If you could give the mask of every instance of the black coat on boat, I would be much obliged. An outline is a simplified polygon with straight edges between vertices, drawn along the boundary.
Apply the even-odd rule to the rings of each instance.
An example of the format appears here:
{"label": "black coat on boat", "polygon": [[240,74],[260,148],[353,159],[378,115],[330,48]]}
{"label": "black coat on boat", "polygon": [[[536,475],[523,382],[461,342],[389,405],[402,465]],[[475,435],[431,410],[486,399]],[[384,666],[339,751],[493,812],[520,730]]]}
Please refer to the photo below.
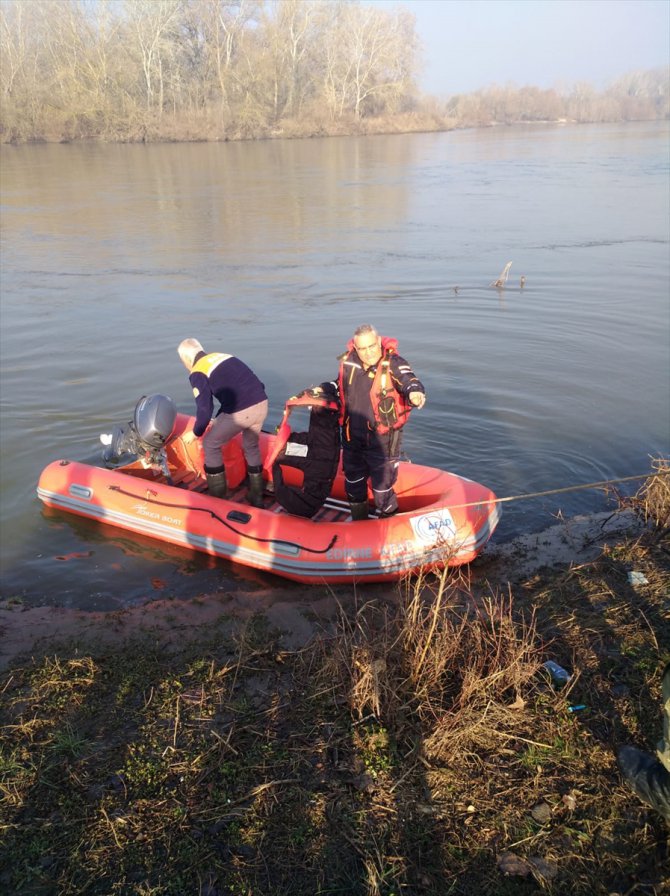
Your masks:
{"label": "black coat on boat", "polygon": [[[340,430],[337,409],[315,405],[311,406],[308,431],[292,433],[272,465],[272,471],[276,501],[290,513],[310,518],[320,509],[330,493],[337,472],[340,453]],[[301,470],[304,478],[301,487],[285,484],[282,466],[288,466]]]}

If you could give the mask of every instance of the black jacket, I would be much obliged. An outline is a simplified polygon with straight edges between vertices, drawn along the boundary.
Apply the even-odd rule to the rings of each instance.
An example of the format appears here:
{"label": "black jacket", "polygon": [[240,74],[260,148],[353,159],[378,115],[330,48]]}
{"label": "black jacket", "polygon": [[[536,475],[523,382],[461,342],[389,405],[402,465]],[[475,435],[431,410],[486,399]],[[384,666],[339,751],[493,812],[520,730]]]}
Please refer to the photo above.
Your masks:
{"label": "black jacket", "polygon": [[[276,499],[290,513],[311,518],[320,508],[329,495],[337,471],[340,452],[340,441],[338,412],[325,408],[315,406],[311,408],[308,431],[292,433],[273,465],[273,479]],[[302,486],[287,485],[285,481],[282,466],[301,469],[304,477]]]}

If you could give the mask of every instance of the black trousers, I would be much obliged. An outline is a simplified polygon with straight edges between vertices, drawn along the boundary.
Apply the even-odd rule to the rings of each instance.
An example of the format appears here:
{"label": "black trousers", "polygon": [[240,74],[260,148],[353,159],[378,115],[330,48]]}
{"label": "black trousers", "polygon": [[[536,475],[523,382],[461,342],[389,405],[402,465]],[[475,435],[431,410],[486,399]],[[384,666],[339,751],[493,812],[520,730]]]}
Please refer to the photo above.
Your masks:
{"label": "black trousers", "polygon": [[397,479],[402,437],[401,431],[397,430],[383,435],[370,433],[367,439],[353,439],[343,444],[342,455],[346,491],[349,500],[353,503],[360,503],[368,500],[368,479],[372,489],[375,507],[379,512],[389,514],[398,508],[397,500],[393,487]]}

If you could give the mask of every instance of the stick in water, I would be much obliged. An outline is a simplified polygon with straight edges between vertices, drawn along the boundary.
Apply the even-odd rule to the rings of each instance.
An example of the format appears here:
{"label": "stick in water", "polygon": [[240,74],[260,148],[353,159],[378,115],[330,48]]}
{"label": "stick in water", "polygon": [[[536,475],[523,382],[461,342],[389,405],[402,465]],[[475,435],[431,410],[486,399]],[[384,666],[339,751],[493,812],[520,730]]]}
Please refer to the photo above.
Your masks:
{"label": "stick in water", "polygon": [[508,277],[509,271],[512,265],[511,261],[506,264],[504,268],[501,272],[498,279],[490,284],[492,286],[498,288],[502,288],[505,284]]}

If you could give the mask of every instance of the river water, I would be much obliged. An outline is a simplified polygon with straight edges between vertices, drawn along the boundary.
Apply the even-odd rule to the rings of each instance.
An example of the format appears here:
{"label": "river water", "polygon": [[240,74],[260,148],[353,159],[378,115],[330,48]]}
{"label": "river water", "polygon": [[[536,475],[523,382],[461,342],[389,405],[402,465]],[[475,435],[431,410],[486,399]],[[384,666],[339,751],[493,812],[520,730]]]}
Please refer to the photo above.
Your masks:
{"label": "river water", "polygon": [[[270,397],[269,428],[279,421],[284,399],[305,386],[335,376],[338,356],[357,325],[368,321],[395,338],[427,388],[427,406],[414,414],[405,434],[405,452],[414,461],[449,469],[492,486],[500,498],[649,472],[651,456],[670,456],[670,225],[669,126],[667,122],[619,125],[519,127],[433,134],[220,144],[138,145],[47,145],[2,147],[1,372],[2,597],[88,609],[109,609],[160,597],[186,597],[206,590],[273,587],[279,580],[44,510],[34,494],[40,470],[54,458],[99,459],[99,434],[130,419],[138,397],[164,391],[186,412],[192,409],[190,389],[175,349],[184,336],[197,336],[207,348],[238,354],[263,378]],[[559,517],[605,509],[607,500],[601,491],[580,491],[506,503],[496,541],[543,529]],[[512,265],[504,291],[490,286],[510,260]]]}

